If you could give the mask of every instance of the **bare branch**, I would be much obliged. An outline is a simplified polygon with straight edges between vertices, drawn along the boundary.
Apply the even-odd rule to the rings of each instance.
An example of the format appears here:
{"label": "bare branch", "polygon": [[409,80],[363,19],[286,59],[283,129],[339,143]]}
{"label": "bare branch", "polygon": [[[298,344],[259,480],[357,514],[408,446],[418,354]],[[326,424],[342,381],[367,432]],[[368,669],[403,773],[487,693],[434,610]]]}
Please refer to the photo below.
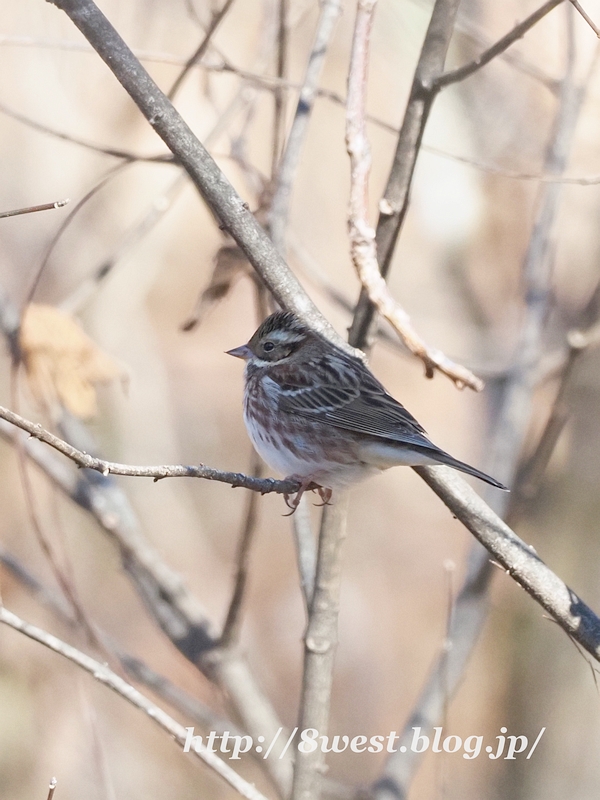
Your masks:
{"label": "bare branch", "polygon": [[272,200],[269,217],[269,231],[274,245],[278,252],[285,256],[285,236],[293,181],[299,161],[317,91],[317,85],[324,63],[328,45],[332,36],[335,24],[341,11],[341,0],[323,0],[314,40],[300,93],[294,118],[276,178],[276,186]]}
{"label": "bare branch", "polygon": [[446,467],[414,467],[415,470],[436,493],[448,507],[506,570],[508,574],[550,614],[565,631],[596,659],[600,662],[600,618],[556,575],[548,568],[531,547],[524,543],[486,504],[464,481],[453,474],[451,469]]}
{"label": "bare branch", "polygon": [[71,201],[68,199],[61,200],[50,203],[18,209],[14,209],[6,212],[0,212],[0,219],[36,212],[61,208],[67,205]]}
{"label": "bare branch", "polygon": [[[410,186],[423,133],[436,93],[431,91],[434,80],[442,74],[460,0],[436,0],[417,65],[386,188],[380,204],[376,235],[377,254],[381,273],[384,279],[390,268],[393,252],[407,212]],[[350,331],[349,340],[352,345],[364,349],[372,335],[371,324],[373,320],[374,308],[364,288],[361,292]]]}
{"label": "bare branch", "polygon": [[241,487],[264,494],[273,492],[291,494],[298,491],[299,485],[296,481],[280,481],[273,479],[259,479],[239,473],[226,472],[202,465],[195,466],[171,465],[148,467],[139,467],[112,462],[94,457],[76,448],[43,428],[40,424],[32,422],[5,408],[0,405],[0,418],[24,430],[32,437],[49,445],[73,461],[80,467],[95,470],[106,477],[111,474],[135,477],[147,477],[156,480],[174,477],[195,477],[227,483],[236,488]]}
{"label": "bare branch", "polygon": [[366,120],[365,115],[370,36],[376,0],[359,0],[353,40],[348,83],[348,94],[346,120],[346,142],[351,164],[351,185],[348,224],[352,259],[362,285],[375,308],[393,327],[411,353],[421,359],[425,367],[425,375],[431,379],[437,370],[448,376],[458,388],[468,387],[480,392],[484,383],[464,367],[454,363],[440,351],[430,348],[413,328],[408,315],[393,298],[378,266],[375,232],[368,222],[368,183],[371,164],[370,148],[366,132]]}
{"label": "bare branch", "polygon": [[294,536],[300,582],[307,613],[310,609],[313,597],[317,556],[317,549],[315,539],[310,522],[310,512],[308,507],[306,495],[304,495],[291,519]]}
{"label": "bare branch", "polygon": [[202,41],[196,50],[186,62],[184,67],[174,82],[167,96],[171,100],[173,100],[186,77],[194,66],[199,63],[207,50],[217,29],[233,4],[234,0],[225,0],[225,2],[220,10],[214,12],[210,23]]}
{"label": "bare branch", "polygon": [[[259,736],[274,737],[282,726],[270,703],[254,679],[246,661],[236,649],[219,648],[219,630],[197,598],[192,594],[179,574],[169,567],[143,533],[136,515],[125,494],[113,479],[93,471],[75,471],[51,449],[39,445],[30,437],[23,444],[27,455],[62,492],[91,516],[119,548],[124,570],[155,621],[178,650],[224,693],[246,731],[255,738]],[[273,758],[261,761],[282,797],[289,795],[292,775],[291,757],[278,744],[273,750]],[[18,330],[19,319],[16,310],[0,286],[0,325],[13,349]],[[96,446],[86,429],[76,420],[65,416],[61,423],[65,438],[80,443],[80,450],[92,451]],[[14,443],[21,431],[0,418],[0,434]]]}
{"label": "bare branch", "polygon": [[600,28],[596,25],[577,0],[570,0],[570,1],[574,7],[592,29],[598,38],[600,38]]}
{"label": "bare branch", "polygon": [[[298,726],[300,730],[315,729],[322,735],[326,735],[328,729],[334,660],[337,641],[337,626],[341,577],[341,550],[346,533],[347,510],[349,497],[346,490],[336,492],[334,504],[324,506],[319,542],[314,592],[310,606],[308,627],[305,636],[304,670],[300,711]],[[297,751],[291,800],[319,800],[325,758],[324,754],[318,746],[311,752]]]}
{"label": "bare branch", "polygon": [[[182,746],[186,744],[187,736],[186,728],[178,723],[163,710],[106,666],[42,629],[27,623],[3,607],[0,607],[0,623],[8,626],[57,653],[89,673],[93,678],[111,689],[118,695],[143,712]],[[190,750],[194,754],[229,784],[242,796],[250,800],[266,800],[263,794],[241,777],[211,750],[202,743],[195,743]]]}
{"label": "bare branch", "polygon": [[[243,528],[238,547],[237,568],[234,590],[224,625],[220,641],[222,647],[231,646],[239,637],[239,630],[241,622],[241,608],[245,593],[248,576],[248,564],[251,544],[256,527],[258,493],[252,492],[248,497]],[[253,466],[252,471],[253,477],[260,478],[262,470],[262,460],[255,454],[253,458]]]}
{"label": "bare branch", "polygon": [[545,16],[564,0],[548,0],[548,1],[483,53],[477,58],[468,64],[454,70],[445,73],[435,78],[431,88],[435,91],[452,84],[463,80],[471,75],[502,53],[515,42],[522,37]]}
{"label": "bare branch", "polygon": [[5,103],[0,103],[0,113],[10,117],[37,131],[101,154],[124,160],[128,162],[141,161],[153,163],[173,163],[173,157],[170,153],[154,156],[145,156],[128,151],[113,148],[92,143],[75,136],[54,129],[44,124],[38,122],[10,108]]}

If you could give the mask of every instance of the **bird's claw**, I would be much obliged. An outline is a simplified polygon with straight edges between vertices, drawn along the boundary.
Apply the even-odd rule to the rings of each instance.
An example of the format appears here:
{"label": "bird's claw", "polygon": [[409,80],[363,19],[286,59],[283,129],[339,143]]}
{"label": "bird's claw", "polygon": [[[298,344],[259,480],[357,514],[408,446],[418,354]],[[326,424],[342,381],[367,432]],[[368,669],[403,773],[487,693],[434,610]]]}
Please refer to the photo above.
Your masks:
{"label": "bird's claw", "polygon": [[[288,517],[294,514],[298,507],[302,497],[306,491],[317,491],[323,503],[316,504],[316,507],[322,507],[326,505],[330,505],[330,501],[332,496],[332,490],[315,483],[312,481],[301,481],[299,491],[293,496],[290,494],[283,495],[286,506],[290,509],[289,513],[282,515]],[[293,475],[291,479],[296,479]]]}

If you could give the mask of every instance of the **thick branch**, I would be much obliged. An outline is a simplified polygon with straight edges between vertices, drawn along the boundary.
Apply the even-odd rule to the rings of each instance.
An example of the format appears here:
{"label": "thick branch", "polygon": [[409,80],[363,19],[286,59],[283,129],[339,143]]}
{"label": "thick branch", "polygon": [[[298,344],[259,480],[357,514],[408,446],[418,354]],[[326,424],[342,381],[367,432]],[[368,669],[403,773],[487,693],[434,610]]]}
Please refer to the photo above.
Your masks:
{"label": "thick branch", "polygon": [[489,507],[470,487],[448,467],[416,467],[415,470],[436,493],[450,510],[484,546],[505,569],[507,573],[551,615],[563,629],[597,660],[600,661],[600,619],[537,555],[533,548],[524,543]]}
{"label": "thick branch", "polygon": [[[346,491],[336,491],[333,503],[324,507],[319,542],[314,592],[310,606],[308,626],[306,630],[303,681],[300,714],[298,725],[300,730],[314,729],[320,735],[327,735],[329,719],[334,660],[337,641],[337,628],[341,574],[341,550],[346,533],[348,495]],[[297,751],[291,800],[319,800],[325,757],[319,746],[311,752]]]}

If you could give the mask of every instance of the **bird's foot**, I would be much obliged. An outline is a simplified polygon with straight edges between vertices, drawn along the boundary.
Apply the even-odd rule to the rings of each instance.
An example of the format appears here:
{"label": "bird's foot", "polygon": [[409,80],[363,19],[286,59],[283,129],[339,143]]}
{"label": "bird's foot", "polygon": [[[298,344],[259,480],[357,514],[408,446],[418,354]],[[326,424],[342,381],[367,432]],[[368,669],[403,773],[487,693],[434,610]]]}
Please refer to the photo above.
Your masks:
{"label": "bird's foot", "polygon": [[300,487],[296,495],[288,494],[283,495],[285,502],[290,511],[288,514],[284,514],[284,516],[290,516],[294,514],[299,504],[302,497],[306,491],[317,491],[323,503],[317,504],[317,508],[330,504],[332,493],[332,489],[319,485],[309,478],[301,478],[294,475],[286,477],[286,480],[295,480],[300,482]]}

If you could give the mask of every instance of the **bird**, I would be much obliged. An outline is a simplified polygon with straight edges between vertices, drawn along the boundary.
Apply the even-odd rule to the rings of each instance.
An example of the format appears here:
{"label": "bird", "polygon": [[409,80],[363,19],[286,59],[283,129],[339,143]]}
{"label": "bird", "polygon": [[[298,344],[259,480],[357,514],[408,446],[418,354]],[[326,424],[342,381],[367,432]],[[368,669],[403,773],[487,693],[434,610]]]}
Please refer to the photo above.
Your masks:
{"label": "bird", "polygon": [[294,512],[305,490],[318,490],[324,504],[330,501],[334,490],[351,485],[393,466],[445,465],[477,478],[499,489],[507,490],[499,481],[442,450],[429,440],[424,429],[411,413],[385,389],[362,360],[340,348],[304,323],[291,311],[277,311],[266,318],[246,344],[227,351],[229,355],[245,360],[244,420],[250,438],[257,452],[269,466],[300,485],[293,500],[285,496],[286,503]]}

